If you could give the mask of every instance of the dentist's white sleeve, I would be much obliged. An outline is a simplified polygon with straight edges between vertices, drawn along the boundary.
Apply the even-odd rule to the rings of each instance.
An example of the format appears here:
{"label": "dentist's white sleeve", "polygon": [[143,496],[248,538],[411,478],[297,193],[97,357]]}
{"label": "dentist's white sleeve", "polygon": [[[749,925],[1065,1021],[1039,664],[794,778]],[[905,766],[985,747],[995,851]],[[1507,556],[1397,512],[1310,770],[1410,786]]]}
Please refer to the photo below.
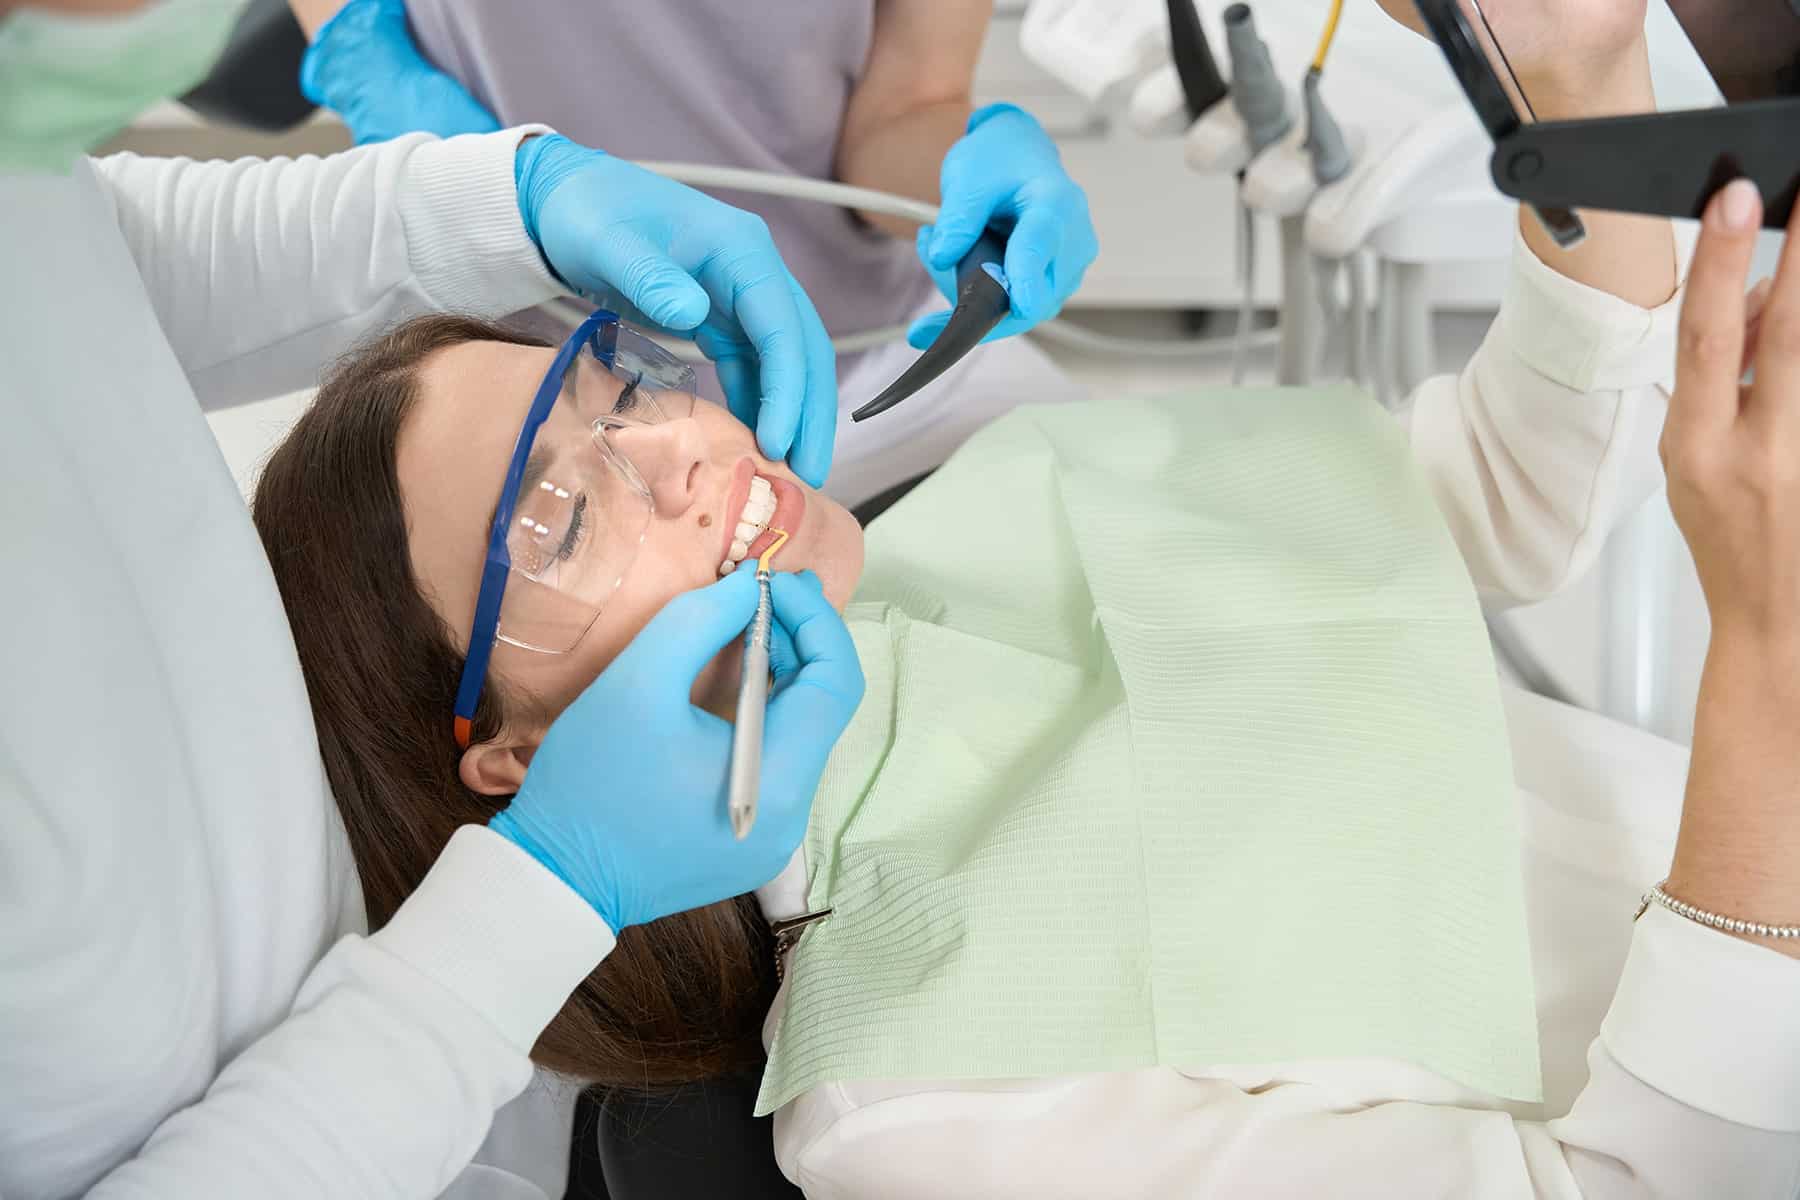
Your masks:
{"label": "dentist's white sleeve", "polygon": [[91,1199],[253,1196],[262,1198],[387,1197],[423,1200],[437,1196],[463,1171],[486,1135],[496,1109],[522,1091],[531,1078],[530,1047],[576,986],[612,950],[614,936],[589,905],[523,851],[481,826],[457,832],[419,887],[377,934],[342,939],[309,973],[287,1019],[235,1057],[215,1078],[202,1100],[162,1121],[135,1156],[115,1169],[87,1193]]}
{"label": "dentist's white sleeve", "polygon": [[205,408],[250,401],[316,384],[320,368],[361,338],[407,316],[429,311],[453,311],[498,318],[563,293],[522,226],[513,178],[518,141],[541,126],[442,140],[416,134],[327,157],[207,162],[115,155],[94,163],[160,325]]}
{"label": "dentist's white sleeve", "polygon": [[[1416,389],[1399,416],[1410,431],[1411,444],[1486,604],[1526,603],[1546,598],[1589,569],[1615,523],[1662,483],[1657,446],[1672,382],[1679,295],[1649,311],[1550,270],[1516,233],[1512,267],[1499,315],[1471,361],[1459,374],[1431,378]],[[1681,271],[1691,251],[1692,230],[1677,227],[1674,252]]]}

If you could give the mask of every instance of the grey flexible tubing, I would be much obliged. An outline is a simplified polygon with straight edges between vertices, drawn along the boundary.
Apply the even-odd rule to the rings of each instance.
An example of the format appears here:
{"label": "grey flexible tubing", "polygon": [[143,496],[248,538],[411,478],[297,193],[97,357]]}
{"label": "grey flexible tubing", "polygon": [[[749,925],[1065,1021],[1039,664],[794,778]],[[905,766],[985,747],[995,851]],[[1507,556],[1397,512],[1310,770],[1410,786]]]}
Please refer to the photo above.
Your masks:
{"label": "grey flexible tubing", "polygon": [[[796,175],[690,162],[638,161],[634,164],[688,186],[717,188],[790,198],[877,213],[923,223],[936,221],[938,206],[895,194]],[[1202,359],[1234,350],[1234,340],[1229,337],[1182,341],[1126,338],[1099,333],[1059,319],[1038,324],[1030,334],[1046,341],[1096,353],[1174,360]],[[851,354],[904,339],[909,326],[900,324],[832,338],[832,347],[837,354]],[[552,301],[545,306],[562,318],[577,324],[585,314],[568,301]],[[1249,346],[1275,345],[1279,331],[1265,331],[1249,336]],[[686,361],[701,362],[703,357],[687,343],[670,347]]]}

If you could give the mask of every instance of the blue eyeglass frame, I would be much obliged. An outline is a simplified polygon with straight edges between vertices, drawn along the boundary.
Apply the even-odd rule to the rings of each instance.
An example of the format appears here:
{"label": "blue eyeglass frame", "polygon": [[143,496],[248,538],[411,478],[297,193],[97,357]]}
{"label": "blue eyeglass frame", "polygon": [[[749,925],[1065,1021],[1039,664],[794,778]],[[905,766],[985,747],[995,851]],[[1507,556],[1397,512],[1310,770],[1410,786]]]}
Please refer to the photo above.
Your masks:
{"label": "blue eyeglass frame", "polygon": [[495,510],[466,656],[455,697],[453,730],[458,747],[467,750],[472,736],[472,724],[499,629],[500,610],[512,565],[507,542],[525,468],[536,436],[562,391],[564,377],[580,352],[591,345],[594,354],[609,370],[614,366],[621,319],[612,311],[597,309],[581,322],[562,345],[538,389],[517,438]]}

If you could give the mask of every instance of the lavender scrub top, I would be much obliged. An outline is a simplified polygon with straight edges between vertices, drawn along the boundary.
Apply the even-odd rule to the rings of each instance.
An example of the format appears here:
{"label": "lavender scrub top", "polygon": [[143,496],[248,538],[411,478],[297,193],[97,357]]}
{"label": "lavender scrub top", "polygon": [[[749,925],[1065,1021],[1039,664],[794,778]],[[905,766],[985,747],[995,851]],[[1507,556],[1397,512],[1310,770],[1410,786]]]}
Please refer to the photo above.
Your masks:
{"label": "lavender scrub top", "polygon": [[[845,110],[871,48],[875,0],[636,0],[506,0],[406,0],[414,32],[427,57],[470,89],[505,124],[544,122],[576,141],[628,159],[700,162],[832,179]],[[782,254],[834,337],[906,321],[934,292],[910,241],[872,230],[844,208],[709,188],[722,201],[760,214]],[[840,380],[850,363],[840,358]]]}

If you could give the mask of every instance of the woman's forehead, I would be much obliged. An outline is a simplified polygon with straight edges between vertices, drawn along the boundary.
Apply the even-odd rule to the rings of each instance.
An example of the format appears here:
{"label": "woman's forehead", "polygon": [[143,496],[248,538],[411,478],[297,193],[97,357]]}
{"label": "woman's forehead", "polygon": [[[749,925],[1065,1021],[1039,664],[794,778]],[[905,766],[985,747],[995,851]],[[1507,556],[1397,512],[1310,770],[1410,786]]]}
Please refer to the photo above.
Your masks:
{"label": "woman's forehead", "polygon": [[396,467],[410,534],[409,539],[415,572],[454,610],[442,613],[454,626],[465,627],[473,600],[452,582],[477,577],[486,546],[487,526],[520,428],[537,387],[555,355],[550,348],[493,342],[468,342],[438,350],[419,368],[417,398],[401,429],[396,450]]}

